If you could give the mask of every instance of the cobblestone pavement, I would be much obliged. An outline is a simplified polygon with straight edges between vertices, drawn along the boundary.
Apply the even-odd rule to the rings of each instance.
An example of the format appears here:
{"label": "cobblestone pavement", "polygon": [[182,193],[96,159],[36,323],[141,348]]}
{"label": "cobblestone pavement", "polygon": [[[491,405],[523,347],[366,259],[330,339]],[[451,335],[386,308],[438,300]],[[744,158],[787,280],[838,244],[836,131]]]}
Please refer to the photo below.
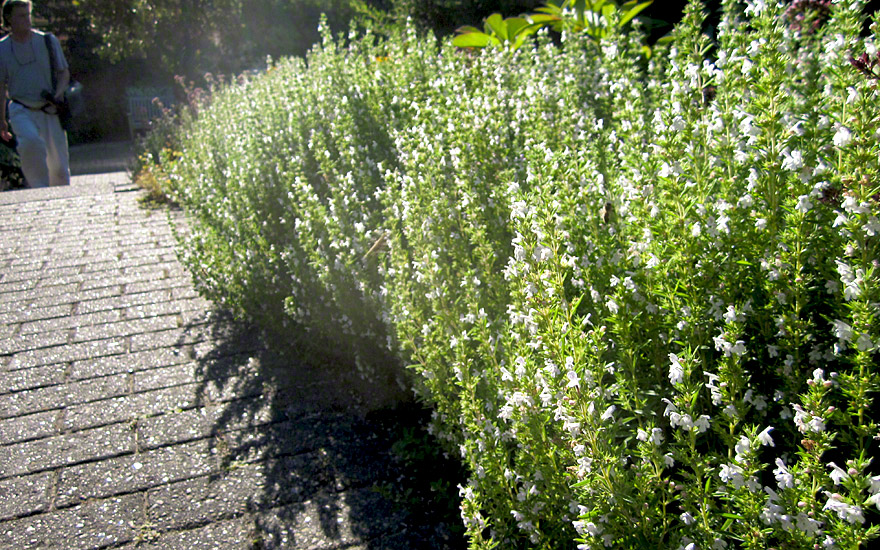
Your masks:
{"label": "cobblestone pavement", "polygon": [[[355,412],[346,394],[313,368],[271,355],[251,329],[227,319],[193,291],[188,275],[176,260],[166,212],[142,210],[122,164],[104,149],[93,147],[73,150],[74,179],[71,187],[0,192],[0,549],[57,548],[67,550],[107,548],[185,549],[350,548],[445,548],[454,546],[445,526],[406,511],[379,488],[400,478],[381,413]],[[284,372],[285,384],[278,383],[279,368]]]}

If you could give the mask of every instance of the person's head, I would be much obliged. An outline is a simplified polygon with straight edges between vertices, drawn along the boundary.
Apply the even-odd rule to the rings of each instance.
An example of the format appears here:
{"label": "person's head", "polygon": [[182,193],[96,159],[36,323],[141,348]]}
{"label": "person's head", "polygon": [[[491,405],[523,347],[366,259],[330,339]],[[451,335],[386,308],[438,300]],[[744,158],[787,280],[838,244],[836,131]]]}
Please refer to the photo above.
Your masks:
{"label": "person's head", "polygon": [[30,16],[32,5],[30,0],[4,0],[2,7],[2,23],[5,28],[12,28],[16,22],[16,18],[24,19],[26,16],[28,24],[30,23]]}

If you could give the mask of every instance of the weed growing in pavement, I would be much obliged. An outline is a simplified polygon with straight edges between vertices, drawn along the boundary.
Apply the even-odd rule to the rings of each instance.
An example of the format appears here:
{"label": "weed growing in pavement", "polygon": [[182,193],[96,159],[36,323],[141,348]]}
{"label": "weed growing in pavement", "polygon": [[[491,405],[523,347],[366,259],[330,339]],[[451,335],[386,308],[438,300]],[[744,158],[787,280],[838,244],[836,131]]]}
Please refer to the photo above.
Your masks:
{"label": "weed growing in pavement", "polygon": [[876,80],[865,73],[876,53],[877,19],[869,37],[861,37],[864,1],[799,3],[796,13],[772,0],[727,1],[714,44],[701,33],[702,5],[692,1],[670,44],[644,58],[641,29],[612,32],[599,43],[566,33],[557,47],[544,31],[515,51],[463,52],[406,28],[384,41],[367,32],[325,38],[305,60],[278,60],[266,74],[222,88],[180,139],[180,155],[166,165],[170,192],[193,221],[179,252],[202,293],[246,317],[346,355],[365,377],[376,376],[391,356],[408,369],[408,382],[432,409],[431,434],[466,465],[469,480],[459,488],[461,516],[472,548],[808,548],[863,548],[880,533],[880,473],[877,469],[878,311],[878,223],[880,99]]}

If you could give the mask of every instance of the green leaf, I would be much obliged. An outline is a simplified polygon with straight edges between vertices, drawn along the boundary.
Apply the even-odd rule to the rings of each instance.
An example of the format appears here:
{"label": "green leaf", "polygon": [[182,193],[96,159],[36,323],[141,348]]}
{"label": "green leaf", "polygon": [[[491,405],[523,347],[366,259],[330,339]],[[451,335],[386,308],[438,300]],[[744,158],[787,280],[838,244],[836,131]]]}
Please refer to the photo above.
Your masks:
{"label": "green leaf", "polygon": [[561,19],[558,15],[548,14],[530,14],[526,17],[535,24],[539,23],[544,25],[548,24],[552,24],[561,21]]}
{"label": "green leaf", "polygon": [[453,38],[452,44],[457,47],[486,47],[494,42],[498,44],[498,40],[482,32],[469,32],[471,33],[462,34]]}
{"label": "green leaf", "polygon": [[508,38],[507,26],[500,13],[494,13],[486,18],[484,25],[487,33],[493,34],[502,40],[507,42]]}
{"label": "green leaf", "polygon": [[512,17],[505,20],[506,27],[508,35],[508,39],[511,40],[516,37],[522,32],[524,28],[527,28],[530,24],[525,18]]}
{"label": "green leaf", "polygon": [[631,0],[620,7],[621,10],[628,10],[621,17],[619,24],[621,26],[625,25],[635,17],[639,13],[652,4],[653,0],[649,0],[638,4],[638,0]]}
{"label": "green leaf", "polygon": [[483,32],[479,29],[473,26],[462,26],[456,30],[456,32],[461,34],[477,32],[478,33]]}
{"label": "green leaf", "polygon": [[656,44],[669,44],[673,42],[674,38],[670,32],[657,40]]}

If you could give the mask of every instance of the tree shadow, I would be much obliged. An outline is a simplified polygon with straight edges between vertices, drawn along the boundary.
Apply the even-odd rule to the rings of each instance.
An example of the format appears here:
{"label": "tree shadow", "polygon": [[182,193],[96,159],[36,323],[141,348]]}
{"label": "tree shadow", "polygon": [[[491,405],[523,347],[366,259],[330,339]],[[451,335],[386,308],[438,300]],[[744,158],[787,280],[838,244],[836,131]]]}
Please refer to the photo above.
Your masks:
{"label": "tree shadow", "polygon": [[199,404],[212,410],[211,451],[220,464],[211,481],[221,486],[233,478],[250,479],[253,489],[247,496],[246,509],[253,522],[252,548],[296,548],[330,544],[342,547],[354,544],[367,549],[420,548],[454,549],[465,547],[458,517],[458,485],[465,479],[459,463],[445,459],[424,431],[427,412],[411,399],[405,389],[386,379],[371,383],[362,380],[352,367],[323,358],[313,365],[297,356],[296,351],[222,312],[212,312],[208,324],[196,323],[187,327],[184,338],[194,342]]}
{"label": "tree shadow", "polygon": [[132,163],[133,147],[132,142],[109,142],[104,143],[73,145],[69,149],[71,176],[102,174],[129,171]]}

